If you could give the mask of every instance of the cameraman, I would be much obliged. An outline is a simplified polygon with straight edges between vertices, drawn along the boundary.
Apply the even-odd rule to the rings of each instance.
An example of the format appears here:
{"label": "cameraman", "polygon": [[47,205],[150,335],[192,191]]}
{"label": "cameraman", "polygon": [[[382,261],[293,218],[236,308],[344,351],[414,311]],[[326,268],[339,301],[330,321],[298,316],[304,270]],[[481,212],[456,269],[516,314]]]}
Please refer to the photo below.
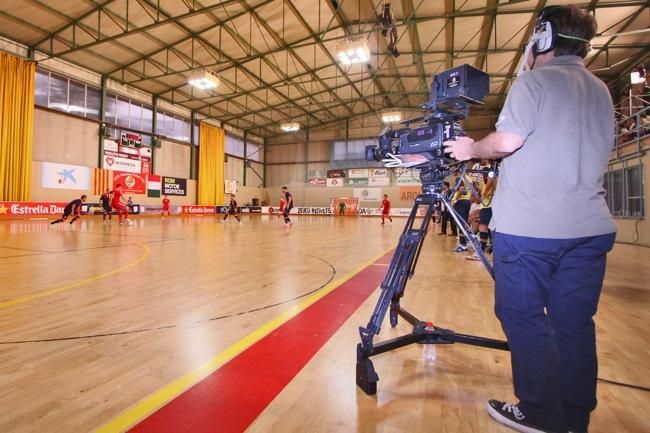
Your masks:
{"label": "cameraman", "polygon": [[596,21],[591,15],[575,6],[552,6],[542,10],[524,58],[529,70],[514,81],[496,125],[496,131],[478,142],[464,136],[445,143],[447,153],[459,160],[504,158],[493,204],[495,299],[495,310],[510,345],[515,393],[520,402],[513,404],[489,400],[487,410],[496,420],[518,431],[535,432],[587,432],[591,412],[596,406],[597,360],[593,317],[596,312],[605,272],[606,254],[613,246],[616,228],[604,200],[603,178],[614,139],[614,112],[608,88],[584,67],[583,60],[590,48],[589,41],[596,33]]}

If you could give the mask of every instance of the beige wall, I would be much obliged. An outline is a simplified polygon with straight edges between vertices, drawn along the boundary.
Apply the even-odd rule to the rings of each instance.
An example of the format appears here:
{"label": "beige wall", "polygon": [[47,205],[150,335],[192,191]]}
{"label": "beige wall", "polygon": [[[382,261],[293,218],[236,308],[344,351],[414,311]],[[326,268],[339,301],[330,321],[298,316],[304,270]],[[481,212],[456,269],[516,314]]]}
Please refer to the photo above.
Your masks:
{"label": "beige wall", "polygon": [[154,173],[159,175],[177,177],[186,179],[190,179],[190,158],[191,148],[189,145],[185,145],[162,139],[161,148],[155,149],[154,166]]}
{"label": "beige wall", "polygon": [[34,126],[33,160],[64,163],[90,167],[98,167],[99,129],[99,124],[97,123],[36,108],[35,113]]}

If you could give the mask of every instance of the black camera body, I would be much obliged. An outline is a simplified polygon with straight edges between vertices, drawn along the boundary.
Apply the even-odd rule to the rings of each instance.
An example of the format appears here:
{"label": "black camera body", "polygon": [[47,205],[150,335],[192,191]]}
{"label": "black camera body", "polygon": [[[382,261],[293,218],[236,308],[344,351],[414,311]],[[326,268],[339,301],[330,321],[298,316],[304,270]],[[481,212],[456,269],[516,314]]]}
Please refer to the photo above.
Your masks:
{"label": "black camera body", "polygon": [[[445,165],[445,156],[442,143],[455,137],[465,135],[458,121],[467,118],[469,110],[472,106],[482,104],[482,100],[489,92],[489,75],[469,65],[463,65],[442,72],[433,77],[429,101],[421,107],[431,113],[401,123],[405,126],[396,130],[389,126],[382,130],[378,138],[380,144],[366,146],[366,161],[382,161],[391,155],[406,154],[418,154],[424,157],[422,164],[414,166],[421,169],[421,176],[426,173],[436,178],[444,178],[444,173],[434,176],[433,170],[421,166],[433,164],[433,168]],[[411,128],[410,125],[417,122],[419,126]]]}

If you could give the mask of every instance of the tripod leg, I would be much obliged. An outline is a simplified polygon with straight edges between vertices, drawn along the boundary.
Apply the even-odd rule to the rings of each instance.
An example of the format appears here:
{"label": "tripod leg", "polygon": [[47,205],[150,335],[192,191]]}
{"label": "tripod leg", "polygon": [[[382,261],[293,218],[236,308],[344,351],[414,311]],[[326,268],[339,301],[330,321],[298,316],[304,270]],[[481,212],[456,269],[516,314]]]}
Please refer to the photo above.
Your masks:
{"label": "tripod leg", "polygon": [[441,199],[447,208],[450,214],[456,223],[459,229],[472,245],[474,251],[479,258],[485,268],[494,280],[494,275],[492,266],[485,255],[481,248],[479,239],[474,234],[466,221],[459,216],[447,198],[443,196]]}
{"label": "tripod leg", "polygon": [[[403,294],[407,280],[413,276],[414,271],[428,227],[436,198],[429,194],[422,194],[416,198],[416,202],[412,209],[385,277],[381,285],[381,295],[366,328],[359,327],[363,350],[369,353],[372,349],[372,337],[379,333],[382,322],[390,305],[391,309],[390,319],[392,327],[397,325],[397,310],[399,306],[399,299]],[[419,206],[426,206],[425,216],[420,228],[414,228],[414,223],[418,215]]]}

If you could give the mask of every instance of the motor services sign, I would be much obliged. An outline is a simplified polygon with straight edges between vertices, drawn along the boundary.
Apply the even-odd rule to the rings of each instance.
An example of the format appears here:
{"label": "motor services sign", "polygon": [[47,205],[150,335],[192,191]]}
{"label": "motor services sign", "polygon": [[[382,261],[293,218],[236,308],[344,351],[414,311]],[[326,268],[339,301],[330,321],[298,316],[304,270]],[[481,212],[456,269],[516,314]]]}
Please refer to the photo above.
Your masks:
{"label": "motor services sign", "polygon": [[43,216],[43,217],[62,214],[67,203],[28,202],[6,202],[0,202],[0,218],[7,217],[34,217]]}
{"label": "motor services sign", "polygon": [[187,180],[179,178],[163,176],[162,179],[162,189],[163,195],[187,196]]}

